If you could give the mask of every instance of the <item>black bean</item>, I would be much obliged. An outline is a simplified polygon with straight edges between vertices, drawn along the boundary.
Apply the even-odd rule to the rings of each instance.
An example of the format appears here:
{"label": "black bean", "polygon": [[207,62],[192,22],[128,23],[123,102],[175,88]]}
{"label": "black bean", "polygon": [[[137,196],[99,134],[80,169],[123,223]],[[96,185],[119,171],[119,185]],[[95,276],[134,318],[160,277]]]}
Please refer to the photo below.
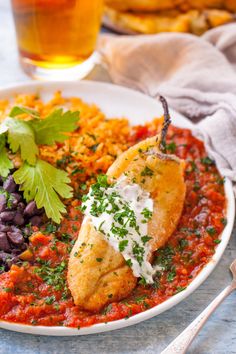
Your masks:
{"label": "black bean", "polygon": [[17,226],[11,225],[10,224],[8,232],[9,231],[21,233],[21,231]]}
{"label": "black bean", "polygon": [[25,209],[25,204],[23,202],[19,202],[17,208],[17,210],[22,211]]}
{"label": "black bean", "polygon": [[29,223],[33,226],[40,226],[41,222],[42,222],[42,218],[39,216],[34,216],[29,219]]}
{"label": "black bean", "polygon": [[16,193],[12,193],[11,196],[11,203],[14,208],[17,207],[18,203],[20,202],[22,198],[20,194]]}
{"label": "black bean", "polygon": [[11,248],[9,243],[7,237],[6,233],[2,232],[0,232],[0,250],[3,251],[9,251],[10,249]]}
{"label": "black bean", "polygon": [[8,222],[13,220],[16,214],[16,212],[14,211],[4,211],[0,213],[0,220],[4,222]]}
{"label": "black bean", "polygon": [[18,232],[8,232],[7,234],[9,241],[13,243],[15,245],[20,245],[24,243],[24,239],[22,234]]}
{"label": "black bean", "polygon": [[10,231],[10,229],[11,227],[7,225],[5,225],[0,222],[0,232],[5,232]]}
{"label": "black bean", "polygon": [[24,215],[30,217],[36,215],[38,211],[35,201],[30,201],[32,202],[29,202],[24,211]]}
{"label": "black bean", "polygon": [[5,210],[6,206],[6,196],[2,194],[0,194],[0,213]]}
{"label": "black bean", "polygon": [[20,212],[16,212],[15,216],[13,220],[14,224],[19,225],[19,226],[23,225],[25,221],[24,222],[24,218],[23,216]]}
{"label": "black bean", "polygon": [[13,177],[11,175],[4,181],[3,186],[4,190],[8,191],[9,193],[14,192],[17,190],[17,186],[15,182],[14,181]]}

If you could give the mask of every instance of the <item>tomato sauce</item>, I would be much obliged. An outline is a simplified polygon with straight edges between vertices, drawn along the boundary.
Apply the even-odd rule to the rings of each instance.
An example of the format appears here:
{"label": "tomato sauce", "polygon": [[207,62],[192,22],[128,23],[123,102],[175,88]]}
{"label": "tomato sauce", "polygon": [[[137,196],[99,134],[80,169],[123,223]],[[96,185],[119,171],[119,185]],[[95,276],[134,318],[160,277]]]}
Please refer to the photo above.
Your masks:
{"label": "tomato sauce", "polygon": [[[169,153],[174,153],[186,161],[185,177],[187,188],[186,198],[183,212],[178,227],[165,246],[157,251],[153,260],[161,269],[155,277],[155,283],[151,285],[138,284],[129,297],[122,301],[111,303],[99,313],[90,313],[79,309],[74,303],[67,286],[66,279],[67,263],[70,251],[76,239],[82,220],[82,216],[79,210],[80,201],[76,199],[68,205],[68,214],[59,227],[49,223],[39,230],[35,228],[30,240],[29,247],[32,253],[32,259],[18,266],[13,264],[10,271],[0,275],[0,320],[34,325],[57,326],[67,326],[79,328],[97,323],[112,321],[129,317],[155,306],[163,302],[186,288],[201,270],[211,259],[220,240],[220,235],[226,223],[225,215],[226,203],[224,192],[224,180],[218,172],[214,163],[206,154],[203,143],[194,137],[189,130],[174,127],[170,127],[168,134],[166,148]],[[155,135],[151,128],[139,126],[134,129],[130,138],[130,145],[149,136]]]}

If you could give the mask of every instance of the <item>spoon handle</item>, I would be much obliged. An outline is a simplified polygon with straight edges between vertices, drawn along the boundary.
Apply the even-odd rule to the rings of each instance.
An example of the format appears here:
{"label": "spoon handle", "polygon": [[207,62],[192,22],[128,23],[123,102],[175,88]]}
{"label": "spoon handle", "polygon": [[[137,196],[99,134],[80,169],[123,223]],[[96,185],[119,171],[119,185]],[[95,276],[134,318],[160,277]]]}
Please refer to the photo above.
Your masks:
{"label": "spoon handle", "polygon": [[184,354],[195,337],[203,326],[210,316],[221,303],[235,288],[233,284],[226,287],[208,306],[182,333],[172,342],[170,344],[165,350],[160,353],[162,354]]}

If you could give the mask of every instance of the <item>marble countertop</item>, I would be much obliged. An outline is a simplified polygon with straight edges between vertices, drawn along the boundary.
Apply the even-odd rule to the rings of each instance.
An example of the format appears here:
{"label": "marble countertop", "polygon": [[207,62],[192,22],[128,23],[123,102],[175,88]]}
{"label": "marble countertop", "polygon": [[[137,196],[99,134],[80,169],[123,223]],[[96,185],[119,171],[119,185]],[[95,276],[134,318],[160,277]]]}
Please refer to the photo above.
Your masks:
{"label": "marble countertop", "polygon": [[[0,354],[79,354],[90,354],[96,352],[96,354],[126,354],[130,353],[143,354],[158,354],[199,314],[220,291],[230,282],[231,278],[228,268],[231,262],[236,256],[236,228],[230,242],[221,261],[211,275],[200,288],[184,301],[172,309],[152,319],[132,327],[102,334],[79,337],[49,337],[26,335],[3,330],[0,330],[1,341],[0,348]],[[209,320],[192,345],[188,352],[192,354],[236,354],[236,293],[233,293],[221,306]],[[18,63],[14,29],[8,0],[0,0],[0,88],[18,82],[31,81],[22,71]],[[97,69],[90,75],[90,79],[107,81],[108,79],[101,70]]]}

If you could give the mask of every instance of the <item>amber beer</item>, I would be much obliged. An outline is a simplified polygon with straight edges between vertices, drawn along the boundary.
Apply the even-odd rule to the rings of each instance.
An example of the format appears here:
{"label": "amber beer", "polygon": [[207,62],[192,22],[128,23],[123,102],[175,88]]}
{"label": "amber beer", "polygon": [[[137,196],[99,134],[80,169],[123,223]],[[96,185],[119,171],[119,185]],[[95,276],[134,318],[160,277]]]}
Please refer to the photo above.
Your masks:
{"label": "amber beer", "polygon": [[94,51],[101,20],[102,8],[102,0],[12,0],[12,7],[14,15],[19,52],[23,66],[28,72],[27,65],[38,67],[44,69],[57,69],[59,70],[74,67],[83,63],[90,57]]}

